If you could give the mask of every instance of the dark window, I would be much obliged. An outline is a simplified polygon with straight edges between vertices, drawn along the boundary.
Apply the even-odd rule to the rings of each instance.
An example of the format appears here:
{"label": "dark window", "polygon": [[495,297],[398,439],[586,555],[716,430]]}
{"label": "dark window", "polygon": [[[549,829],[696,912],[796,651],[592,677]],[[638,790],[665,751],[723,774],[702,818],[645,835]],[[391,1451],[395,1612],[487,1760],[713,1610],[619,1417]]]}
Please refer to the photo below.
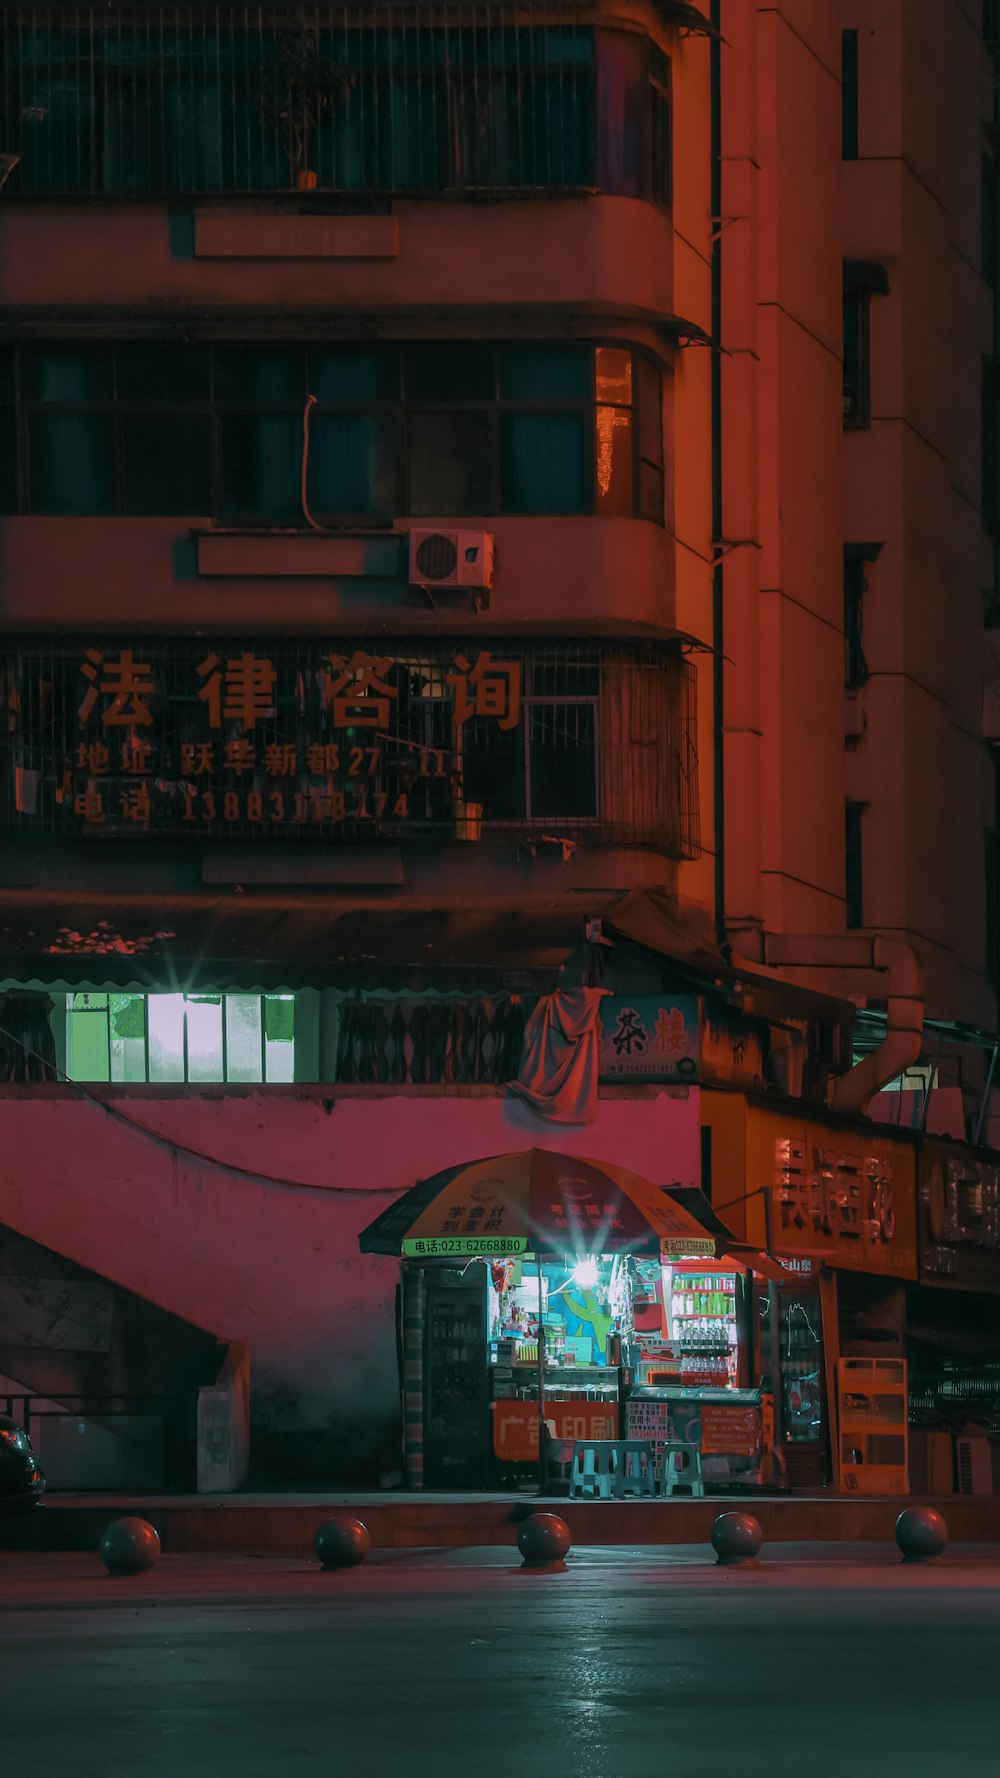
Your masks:
{"label": "dark window", "polygon": [[857,160],[859,155],[858,86],[858,30],[842,30],[842,158],[846,161]]}
{"label": "dark window", "polygon": [[860,928],[864,925],[863,912],[862,823],[865,804],[847,801],[845,812],[845,914],[846,926],[850,929]]}
{"label": "dark window", "polygon": [[986,848],[986,972],[995,992],[1000,989],[1000,827],[988,827],[983,837]]}
{"label": "dark window", "polygon": [[0,515],[15,514],[19,508],[17,444],[17,414],[15,394],[15,360],[13,352],[0,350]]}
{"label": "dark window", "polygon": [[984,362],[983,376],[981,426],[981,456],[983,524],[988,530],[1000,529],[1000,363],[991,359]]}
{"label": "dark window", "polygon": [[669,60],[652,42],[649,47],[649,195],[654,203],[669,209],[672,203],[672,133],[671,68]]}
{"label": "dark window", "polygon": [[491,510],[489,416],[485,410],[420,410],[410,413],[407,424],[409,479],[409,512],[416,516],[452,515],[459,516],[481,514]]}
{"label": "dark window", "polygon": [[474,24],[460,8],[447,23],[429,24],[417,9],[364,23],[333,7],[204,6],[121,9],[70,4],[34,23],[29,6],[0,8],[0,140],[19,159],[9,178],[10,194],[89,193],[134,197],[227,192],[292,191],[311,173],[321,189],[344,194],[446,194],[453,191],[599,189],[670,204],[670,64],[663,52],[640,36],[571,23],[520,24],[487,8]]}
{"label": "dark window", "polygon": [[211,448],[210,421],[207,414],[125,410],[120,414],[121,474],[121,511],[131,515],[183,514],[192,515],[205,514],[209,509],[207,497],[211,487]]}
{"label": "dark window", "polygon": [[997,164],[992,154],[984,154],[981,160],[981,269],[984,280],[992,287],[996,287],[998,263],[998,225],[1000,221],[1000,213]]}
{"label": "dark window", "polygon": [[844,553],[844,624],[845,652],[845,686],[850,689],[862,686],[869,679],[869,670],[863,647],[863,600],[868,587],[867,575],[869,567],[877,558],[882,546],[878,543],[864,544],[845,544]]}
{"label": "dark window", "polygon": [[843,299],[843,413],[845,429],[866,429],[871,423],[870,388],[870,292],[866,287],[846,286]]}
{"label": "dark window", "polygon": [[357,521],[387,523],[397,514],[427,517],[597,513],[664,521],[661,375],[651,360],[627,347],[556,343],[509,346],[449,341],[415,346],[122,346],[118,347],[26,346],[7,355],[0,378],[0,503],[12,510],[58,514],[190,515],[233,524],[297,525]]}
{"label": "dark window", "polygon": [[222,416],[219,431],[222,466],[220,512],[225,521],[293,522],[302,519],[300,456],[302,444],[302,420],[297,414],[234,413]]}

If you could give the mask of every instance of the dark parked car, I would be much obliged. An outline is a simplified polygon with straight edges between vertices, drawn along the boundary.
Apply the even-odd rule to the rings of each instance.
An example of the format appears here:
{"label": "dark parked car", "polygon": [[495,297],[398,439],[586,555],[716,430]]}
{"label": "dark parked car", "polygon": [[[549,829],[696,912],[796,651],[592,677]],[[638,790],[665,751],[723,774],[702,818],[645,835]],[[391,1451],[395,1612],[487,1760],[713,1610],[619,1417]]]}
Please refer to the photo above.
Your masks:
{"label": "dark parked car", "polygon": [[10,1417],[0,1414],[0,1516],[29,1508],[39,1503],[45,1488],[45,1478],[34,1455],[29,1434]]}

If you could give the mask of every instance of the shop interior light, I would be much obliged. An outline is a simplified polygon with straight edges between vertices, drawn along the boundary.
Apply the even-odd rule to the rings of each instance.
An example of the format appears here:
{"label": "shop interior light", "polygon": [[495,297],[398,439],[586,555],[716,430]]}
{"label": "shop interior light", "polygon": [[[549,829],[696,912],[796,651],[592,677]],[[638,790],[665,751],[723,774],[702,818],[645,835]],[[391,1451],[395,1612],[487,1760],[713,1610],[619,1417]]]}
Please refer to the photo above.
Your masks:
{"label": "shop interior light", "polygon": [[584,1288],[593,1287],[598,1281],[598,1268],[596,1259],[591,1256],[587,1256],[577,1262],[573,1269],[573,1279]]}

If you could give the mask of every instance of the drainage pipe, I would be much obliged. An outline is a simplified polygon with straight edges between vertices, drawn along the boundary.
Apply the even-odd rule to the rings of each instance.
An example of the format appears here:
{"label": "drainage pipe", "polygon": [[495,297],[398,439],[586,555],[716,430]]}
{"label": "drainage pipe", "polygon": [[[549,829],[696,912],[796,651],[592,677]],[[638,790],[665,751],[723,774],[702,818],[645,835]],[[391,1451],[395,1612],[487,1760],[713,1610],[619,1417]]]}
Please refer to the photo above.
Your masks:
{"label": "drainage pipe", "polygon": [[879,1090],[921,1058],[925,997],[924,970],[915,949],[905,941],[883,935],[835,935],[768,934],[763,937],[760,960],[769,966],[800,969],[826,969],[877,970],[887,975],[887,1029],[879,1046],[833,1083],[832,1104],[836,1110],[867,1112],[869,1103]]}

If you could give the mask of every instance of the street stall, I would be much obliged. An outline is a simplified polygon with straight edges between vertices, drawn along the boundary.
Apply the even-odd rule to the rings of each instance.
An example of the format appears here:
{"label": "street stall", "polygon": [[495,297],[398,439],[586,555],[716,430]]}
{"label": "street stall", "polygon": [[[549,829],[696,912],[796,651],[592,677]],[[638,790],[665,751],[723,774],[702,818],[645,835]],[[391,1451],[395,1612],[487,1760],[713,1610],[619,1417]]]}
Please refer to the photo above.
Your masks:
{"label": "street stall", "polygon": [[749,1387],[748,1331],[751,1282],[748,1265],[718,1257],[716,1238],[663,1188],[617,1165],[535,1149],[469,1163],[420,1182],[361,1234],[361,1250],[401,1256],[404,1459],[409,1486],[472,1488],[546,1481],[545,1456],[552,1447],[637,1437],[646,1442],[658,1478],[663,1443],[680,1436],[714,1462],[722,1480],[736,1470],[759,1473],[762,1442],[761,1393]]}

